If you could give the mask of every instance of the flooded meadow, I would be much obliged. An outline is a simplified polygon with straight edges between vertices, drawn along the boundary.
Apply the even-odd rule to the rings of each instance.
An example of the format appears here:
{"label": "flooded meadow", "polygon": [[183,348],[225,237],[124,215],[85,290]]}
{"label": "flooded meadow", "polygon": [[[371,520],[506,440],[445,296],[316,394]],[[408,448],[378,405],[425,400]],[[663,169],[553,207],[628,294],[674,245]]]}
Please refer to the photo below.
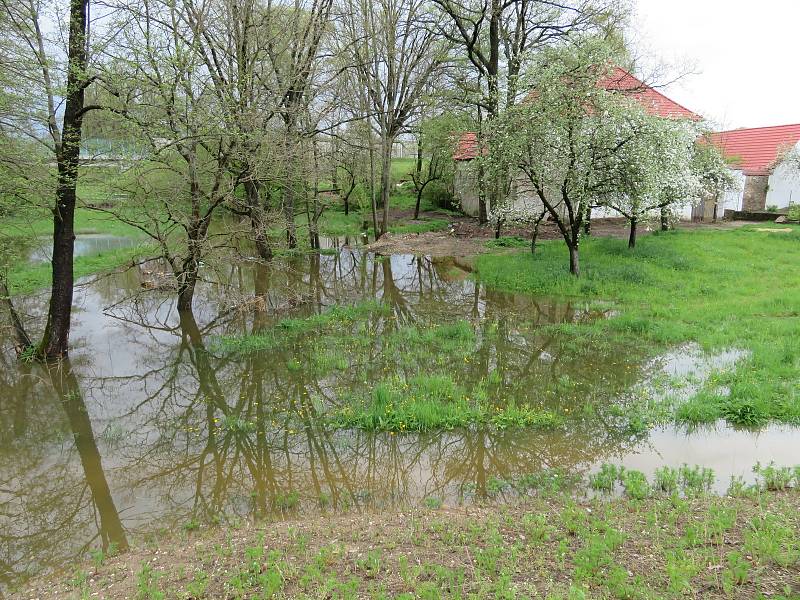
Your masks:
{"label": "flooded meadow", "polygon": [[[652,350],[574,334],[574,326],[617,316],[613,303],[529,297],[489,289],[470,274],[470,264],[462,259],[373,254],[338,240],[325,240],[324,252],[277,259],[270,266],[243,258],[206,266],[192,314],[178,314],[165,270],[157,263],[80,281],[76,290],[70,361],[54,369],[18,363],[6,344],[0,369],[0,589],[14,587],[35,574],[63,567],[95,548],[119,548],[161,532],[331,511],[369,510],[418,505],[432,499],[450,506],[527,493],[546,478],[583,476],[609,461],[650,472],[663,465],[700,464],[714,469],[723,491],[731,475],[748,477],[755,462],[792,463],[800,451],[800,441],[792,429],[776,426],[753,432],[723,426],[693,431],[646,422],[635,409],[643,402],[690,395],[715,371],[734,368],[743,354],[735,350],[712,356],[689,344],[655,356]],[[45,294],[22,298],[18,309],[35,320],[46,312]],[[462,410],[433,416],[430,402]]]}

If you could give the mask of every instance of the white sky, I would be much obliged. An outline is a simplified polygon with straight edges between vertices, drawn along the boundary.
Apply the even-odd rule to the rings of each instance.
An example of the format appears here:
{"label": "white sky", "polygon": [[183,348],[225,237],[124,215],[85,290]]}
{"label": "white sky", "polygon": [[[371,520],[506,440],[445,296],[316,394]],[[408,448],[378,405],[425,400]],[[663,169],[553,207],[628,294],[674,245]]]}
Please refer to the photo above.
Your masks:
{"label": "white sky", "polygon": [[638,51],[648,58],[665,64],[672,76],[691,70],[691,74],[660,91],[692,110],[712,120],[724,129],[800,123],[800,0],[633,0],[635,9],[632,40]]}

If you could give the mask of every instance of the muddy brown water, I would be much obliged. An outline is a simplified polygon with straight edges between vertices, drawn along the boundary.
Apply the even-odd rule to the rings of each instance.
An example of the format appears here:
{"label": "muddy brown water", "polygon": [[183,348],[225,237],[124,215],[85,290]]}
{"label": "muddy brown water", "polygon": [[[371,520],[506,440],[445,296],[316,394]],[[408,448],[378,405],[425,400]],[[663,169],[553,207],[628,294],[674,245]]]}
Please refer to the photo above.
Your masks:
{"label": "muddy brown water", "polygon": [[[472,502],[504,488],[496,482],[511,482],[555,467],[582,476],[607,460],[651,472],[661,465],[700,464],[714,468],[723,490],[730,475],[748,476],[755,461],[793,464],[800,455],[800,438],[794,429],[775,427],[753,433],[718,427],[690,433],[676,429],[632,430],[624,414],[631,397],[643,390],[665,394],[663,382],[687,395],[714,370],[734,367],[743,354],[733,351],[710,357],[689,345],[657,358],[610,345],[584,347],[554,326],[614,316],[613,305],[554,301],[492,291],[474,280],[459,261],[400,255],[381,257],[345,247],[337,254],[278,260],[268,267],[243,260],[206,267],[206,282],[198,291],[193,319],[179,319],[171,292],[144,288],[165,275],[157,264],[83,283],[76,290],[71,369],[54,373],[16,363],[6,347],[0,357],[0,590],[17,586],[34,574],[63,568],[95,548],[122,547],[147,535],[205,524],[275,517],[297,518],[309,512],[378,509],[416,505],[431,497],[452,505]],[[467,388],[491,380],[494,394],[554,409],[565,418],[559,430],[465,430],[403,435],[325,429],[314,417],[316,402],[335,403],[342,394],[367,390],[383,377],[410,377],[427,372],[446,372]],[[266,352],[238,355],[217,350],[217,338],[267,330],[282,318],[319,313],[338,303],[349,304],[372,299],[388,308],[354,324],[352,349],[336,347],[346,367],[334,371],[309,367],[327,339],[314,332]],[[405,358],[381,355],[386,334],[406,327],[425,328],[456,321],[466,321],[475,334],[473,360],[437,365],[415,363],[411,349]],[[40,295],[23,299],[19,307],[32,321],[41,320],[46,298]],[[325,241],[328,248],[342,248],[342,243]]]}

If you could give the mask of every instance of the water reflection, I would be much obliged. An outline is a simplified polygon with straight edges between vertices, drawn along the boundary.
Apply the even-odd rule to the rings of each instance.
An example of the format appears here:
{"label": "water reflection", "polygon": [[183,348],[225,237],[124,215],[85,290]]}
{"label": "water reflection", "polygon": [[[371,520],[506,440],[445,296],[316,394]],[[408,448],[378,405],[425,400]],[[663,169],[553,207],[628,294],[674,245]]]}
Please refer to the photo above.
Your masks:
{"label": "water reflection", "polygon": [[[641,380],[648,357],[595,340],[582,341],[561,334],[558,325],[606,317],[610,309],[579,303],[561,303],[490,291],[464,275],[468,266],[450,260],[408,256],[379,257],[345,247],[336,254],[299,256],[267,266],[247,261],[209,266],[192,314],[177,314],[172,292],[142,289],[144,273],[133,270],[97,281],[77,290],[72,362],[53,372],[15,363],[8,349],[0,357],[0,586],[13,584],[38,570],[61,567],[91,547],[126,546],[128,539],[157,529],[175,530],[191,522],[218,522],[233,518],[264,518],[273,514],[403,505],[434,496],[452,505],[488,495],[491,479],[513,480],[554,466],[581,474],[602,460],[626,460],[640,452],[652,457],[684,442],[672,431],[650,445],[625,417],[626,392]],[[320,426],[319,411],[336,404],[344,393],[366,389],[389,374],[405,376],[447,370],[467,389],[485,384],[493,397],[550,408],[564,415],[565,426],[557,431],[452,431],[443,434],[397,435],[328,430]],[[292,340],[268,352],[234,355],[217,350],[216,337],[265,331],[284,317],[319,313],[336,304],[375,298],[385,306],[335,341],[314,334]],[[456,320],[468,321],[476,340],[469,359],[462,364],[397,363],[387,350],[386,339],[408,327],[422,328]],[[26,313],[41,314],[44,299],[33,297],[22,305]],[[317,357],[338,352],[337,369],[320,368]]]}
{"label": "water reflection", "polygon": [[[123,236],[118,236],[107,234],[97,234],[85,233],[76,235],[74,246],[74,253],[75,257],[94,255],[132,246],[137,242],[134,238]],[[39,240],[36,248],[30,253],[29,260],[34,263],[49,262],[52,258],[52,238],[43,238]]]}

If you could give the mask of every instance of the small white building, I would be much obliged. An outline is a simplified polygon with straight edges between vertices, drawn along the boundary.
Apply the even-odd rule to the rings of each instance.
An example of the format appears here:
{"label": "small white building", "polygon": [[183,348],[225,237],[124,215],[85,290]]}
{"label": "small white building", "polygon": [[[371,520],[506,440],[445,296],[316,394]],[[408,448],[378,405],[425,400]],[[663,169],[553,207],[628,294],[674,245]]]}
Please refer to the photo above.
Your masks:
{"label": "small white building", "polygon": [[731,164],[732,170],[740,184],[739,189],[729,192],[720,202],[722,210],[752,212],[764,211],[770,208],[784,209],[793,204],[800,204],[800,170],[785,160],[788,153],[800,146],[800,124],[732,130],[713,134],[712,140],[721,150]]}

